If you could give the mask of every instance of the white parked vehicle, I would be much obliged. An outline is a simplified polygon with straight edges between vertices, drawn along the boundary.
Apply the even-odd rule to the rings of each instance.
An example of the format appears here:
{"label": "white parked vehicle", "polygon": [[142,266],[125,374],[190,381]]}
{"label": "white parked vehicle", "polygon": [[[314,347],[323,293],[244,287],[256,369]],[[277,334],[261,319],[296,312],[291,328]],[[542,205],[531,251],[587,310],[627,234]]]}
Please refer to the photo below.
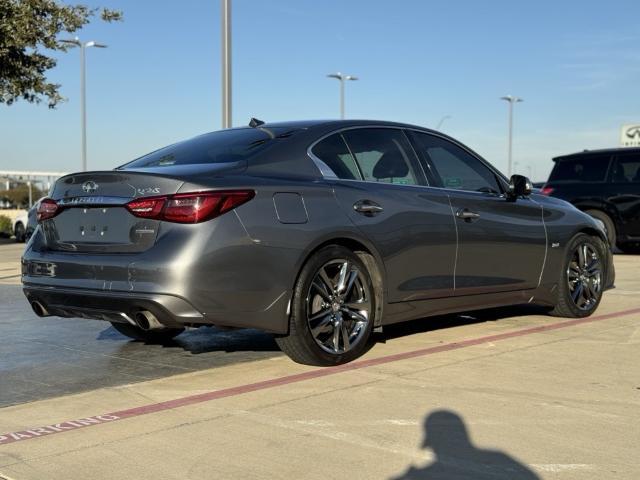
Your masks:
{"label": "white parked vehicle", "polygon": [[15,236],[16,242],[25,242],[27,238],[26,239],[26,234],[28,222],[28,212],[24,211],[15,218],[13,224],[13,232]]}

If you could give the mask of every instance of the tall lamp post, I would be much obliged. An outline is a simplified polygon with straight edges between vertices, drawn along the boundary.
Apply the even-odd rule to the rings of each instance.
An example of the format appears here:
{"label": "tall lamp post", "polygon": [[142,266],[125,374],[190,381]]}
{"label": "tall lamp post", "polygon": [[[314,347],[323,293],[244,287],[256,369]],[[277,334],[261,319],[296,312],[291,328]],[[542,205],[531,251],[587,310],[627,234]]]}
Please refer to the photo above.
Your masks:
{"label": "tall lamp post", "polygon": [[508,145],[508,176],[511,177],[512,173],[512,148],[513,126],[513,107],[515,103],[523,102],[523,99],[512,95],[508,95],[500,98],[508,102],[509,102],[509,122]]}
{"label": "tall lamp post", "polygon": [[222,128],[230,128],[232,124],[232,99],[231,54],[231,0],[221,0],[221,28],[222,38],[221,40],[222,50],[221,54],[222,64]]}
{"label": "tall lamp post", "polygon": [[336,79],[340,81],[340,118],[343,119],[345,118],[345,81],[353,81],[358,80],[358,77],[350,75],[346,75],[339,72],[327,75],[327,77]]}
{"label": "tall lamp post", "polygon": [[81,119],[82,141],[82,171],[87,171],[87,152],[86,129],[86,49],[91,47],[102,48],[106,48],[107,46],[94,41],[82,42],[76,37],[72,40],[61,40],[61,43],[80,48],[81,89]]}

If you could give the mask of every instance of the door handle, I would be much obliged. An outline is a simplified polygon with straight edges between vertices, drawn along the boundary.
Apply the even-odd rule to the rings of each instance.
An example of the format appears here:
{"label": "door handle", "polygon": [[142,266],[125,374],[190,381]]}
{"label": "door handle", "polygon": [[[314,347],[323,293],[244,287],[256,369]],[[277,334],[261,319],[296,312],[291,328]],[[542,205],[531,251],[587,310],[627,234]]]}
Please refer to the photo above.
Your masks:
{"label": "door handle", "polygon": [[470,222],[479,218],[480,218],[480,214],[469,210],[469,209],[465,208],[463,209],[459,209],[456,213],[456,217],[466,221]]}
{"label": "door handle", "polygon": [[370,200],[361,200],[354,203],[353,207],[355,211],[364,215],[368,216],[372,216],[382,212],[384,208],[377,203]]}

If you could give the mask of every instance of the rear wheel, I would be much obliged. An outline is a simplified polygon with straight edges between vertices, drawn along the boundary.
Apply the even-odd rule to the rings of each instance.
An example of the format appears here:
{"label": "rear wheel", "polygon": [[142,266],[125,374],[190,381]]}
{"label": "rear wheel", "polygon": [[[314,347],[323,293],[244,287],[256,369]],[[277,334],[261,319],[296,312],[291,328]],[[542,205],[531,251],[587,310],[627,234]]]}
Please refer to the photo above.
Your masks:
{"label": "rear wheel", "polygon": [[558,284],[558,301],[554,309],[551,313],[557,316],[576,318],[589,316],[596,310],[601,300],[605,278],[606,249],[603,241],[596,237],[581,233],[574,237],[570,243]]}
{"label": "rear wheel", "polygon": [[148,330],[144,330],[134,325],[123,323],[111,322],[111,325],[120,333],[130,338],[135,340],[153,344],[159,343],[160,344],[168,342],[185,330],[182,328],[167,328]]}
{"label": "rear wheel", "polygon": [[20,243],[25,241],[26,237],[25,232],[25,228],[22,222],[18,222],[15,226],[15,227],[14,233],[16,241]]}
{"label": "rear wheel", "polygon": [[374,288],[369,270],[359,256],[347,248],[339,246],[328,246],[317,252],[304,266],[295,286],[288,335],[276,337],[276,341],[284,353],[297,362],[310,365],[331,366],[348,362],[363,354],[366,349],[374,321],[374,313],[376,309]]}
{"label": "rear wheel", "polygon": [[585,213],[603,222],[609,243],[612,247],[616,245],[616,240],[617,236],[614,223],[610,216],[603,212],[599,210],[586,210]]}

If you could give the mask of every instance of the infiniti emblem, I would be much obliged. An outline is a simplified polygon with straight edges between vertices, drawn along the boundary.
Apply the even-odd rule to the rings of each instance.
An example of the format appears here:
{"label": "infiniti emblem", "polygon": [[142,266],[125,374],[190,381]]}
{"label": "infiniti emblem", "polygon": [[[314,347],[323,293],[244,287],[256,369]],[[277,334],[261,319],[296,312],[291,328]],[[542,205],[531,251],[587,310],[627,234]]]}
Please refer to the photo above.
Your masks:
{"label": "infiniti emblem", "polygon": [[89,180],[91,181],[84,182],[82,185],[82,190],[87,193],[92,193],[96,191],[98,189],[99,185],[93,181]]}
{"label": "infiniti emblem", "polygon": [[640,140],[640,126],[635,125],[627,129],[626,134],[627,138],[639,138]]}

